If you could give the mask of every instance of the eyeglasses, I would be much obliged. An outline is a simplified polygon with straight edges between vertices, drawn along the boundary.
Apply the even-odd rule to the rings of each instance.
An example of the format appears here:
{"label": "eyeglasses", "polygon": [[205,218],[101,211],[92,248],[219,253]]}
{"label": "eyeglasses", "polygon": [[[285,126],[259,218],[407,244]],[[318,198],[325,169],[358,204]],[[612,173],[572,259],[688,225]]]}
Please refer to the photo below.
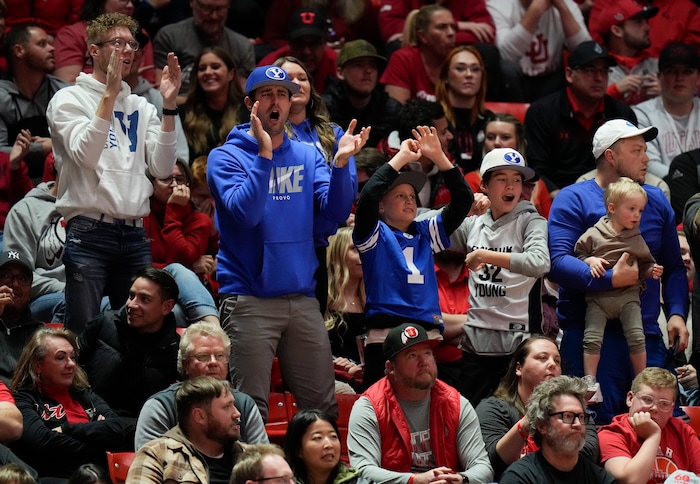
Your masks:
{"label": "eyeglasses", "polygon": [[134,51],[138,50],[140,45],[138,41],[133,39],[127,40],[120,38],[116,38],[109,40],[95,43],[95,45],[102,47],[107,44],[111,44],[118,49],[124,48],[127,44]]}
{"label": "eyeglasses", "polygon": [[639,393],[634,394],[642,404],[646,407],[651,407],[656,404],[658,410],[664,412],[670,411],[674,408],[675,402],[667,399],[657,398],[651,395]]}
{"label": "eyeglasses", "polygon": [[187,178],[183,176],[169,176],[171,177],[163,178],[159,178],[158,181],[163,184],[167,186],[171,185],[173,181],[175,181],[177,185],[182,185],[187,183]]}
{"label": "eyeglasses", "polygon": [[7,285],[16,280],[18,284],[23,286],[27,286],[31,284],[32,280],[31,276],[23,273],[15,274],[8,272],[0,272],[0,285]]}
{"label": "eyeglasses", "polygon": [[210,15],[214,13],[219,14],[223,14],[227,13],[230,8],[230,5],[215,6],[202,3],[198,0],[194,0],[196,5],[205,15]]}
{"label": "eyeglasses", "polygon": [[578,413],[567,411],[563,411],[559,412],[549,413],[550,417],[558,415],[563,423],[570,425],[574,423],[575,419],[578,419],[581,424],[586,425],[589,421],[592,416],[588,413]]}
{"label": "eyeglasses", "polygon": [[199,354],[191,355],[193,358],[202,363],[208,363],[213,359],[217,362],[224,362],[228,361],[229,357],[227,354],[222,353],[212,354],[201,353]]}
{"label": "eyeglasses", "polygon": [[573,69],[582,73],[587,76],[592,77],[596,75],[604,76],[608,76],[610,69],[606,67],[607,68],[598,68],[591,66],[585,66],[581,67],[577,67]]}
{"label": "eyeglasses", "polygon": [[276,483],[285,484],[295,484],[296,480],[294,476],[286,475],[281,476],[269,477],[257,479],[254,480],[254,482],[273,481]]}

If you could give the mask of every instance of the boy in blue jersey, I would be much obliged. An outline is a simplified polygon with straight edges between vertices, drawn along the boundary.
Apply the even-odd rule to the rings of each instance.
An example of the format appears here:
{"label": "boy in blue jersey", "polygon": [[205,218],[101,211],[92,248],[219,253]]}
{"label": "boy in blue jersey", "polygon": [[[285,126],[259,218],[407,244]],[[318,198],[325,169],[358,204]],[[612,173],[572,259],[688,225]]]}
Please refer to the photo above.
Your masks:
{"label": "boy in blue jersey", "polygon": [[217,270],[221,298],[220,317],[223,328],[232,340],[230,366],[232,378],[240,390],[254,398],[265,420],[268,413],[267,404],[273,358],[278,355],[282,374],[301,408],[319,408],[333,415],[337,414],[330,344],[315,295],[314,272],[318,264],[314,247],[314,213],[337,223],[344,222],[350,213],[354,190],[348,167],[348,159],[359,151],[368,139],[369,128],[353,136],[354,121],[340,141],[330,169],[322,155],[312,146],[290,141],[284,130],[291,104],[291,95],[299,89],[282,68],[265,65],[254,70],[247,80],[245,102],[251,113],[251,123],[234,127],[224,145],[213,150],[209,156],[207,177],[216,205],[216,221],[220,236]]}
{"label": "boy in blue jersey", "polygon": [[[389,163],[377,170],[364,187],[357,205],[353,238],[361,257],[367,296],[365,309],[367,333],[363,385],[368,386],[384,376],[384,359],[382,353],[382,343],[390,329],[408,321],[423,326],[432,339],[440,339],[443,328],[432,254],[449,247],[449,235],[462,221],[471,207],[473,197],[459,169],[452,164],[443,151],[436,129],[420,126],[413,133],[415,139],[404,140],[400,150]],[[422,221],[414,221],[417,210],[417,195],[426,181],[426,176],[421,172],[398,172],[409,163],[419,160],[423,156],[431,159],[443,174],[452,199],[441,213]]]}

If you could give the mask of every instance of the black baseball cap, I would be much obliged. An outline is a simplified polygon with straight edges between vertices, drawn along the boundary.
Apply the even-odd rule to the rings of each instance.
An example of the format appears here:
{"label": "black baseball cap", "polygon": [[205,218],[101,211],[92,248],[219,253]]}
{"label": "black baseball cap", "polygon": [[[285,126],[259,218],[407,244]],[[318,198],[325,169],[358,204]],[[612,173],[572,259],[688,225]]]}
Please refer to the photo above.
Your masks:
{"label": "black baseball cap", "polygon": [[390,360],[402,351],[417,344],[426,342],[435,348],[441,341],[429,338],[426,331],[422,326],[412,323],[405,323],[390,330],[383,344],[383,353],[386,360]]}
{"label": "black baseball cap", "polygon": [[599,43],[594,41],[585,41],[580,44],[570,52],[568,60],[568,66],[573,69],[579,67],[585,66],[597,60],[601,59],[607,61],[609,67],[615,66],[619,63],[611,56],[610,56],[606,48]]}

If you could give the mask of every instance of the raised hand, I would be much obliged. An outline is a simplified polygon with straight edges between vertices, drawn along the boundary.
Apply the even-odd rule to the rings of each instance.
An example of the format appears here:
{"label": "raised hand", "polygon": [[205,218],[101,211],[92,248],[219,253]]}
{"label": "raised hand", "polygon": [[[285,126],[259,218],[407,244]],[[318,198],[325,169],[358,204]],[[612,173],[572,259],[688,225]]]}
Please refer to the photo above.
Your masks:
{"label": "raised hand", "polygon": [[346,131],[339,141],[338,145],[338,149],[334,158],[334,165],[340,168],[345,166],[349,160],[349,157],[356,154],[363,148],[366,143],[372,127],[362,127],[359,133],[354,134],[354,131],[357,125],[357,120],[353,119],[350,123]]}
{"label": "raised hand", "polygon": [[264,157],[268,159],[272,159],[272,143],[270,135],[265,131],[257,114],[259,106],[259,101],[256,101],[253,105],[250,116],[250,135],[254,137],[258,143],[259,147],[259,156]]}
{"label": "raised hand", "polygon": [[173,52],[170,52],[167,57],[167,64],[163,69],[159,89],[164,101],[164,108],[173,109],[176,107],[176,99],[181,86],[181,70],[177,56],[175,56]]}
{"label": "raised hand", "polygon": [[451,169],[453,166],[443,151],[442,146],[435,127],[419,126],[411,131],[414,137],[419,144],[422,155],[430,159],[442,171]]}
{"label": "raised hand", "polygon": [[106,91],[116,95],[121,90],[123,59],[123,48],[115,46],[110,57],[107,69],[106,78]]}
{"label": "raised hand", "polygon": [[18,168],[23,158],[29,153],[32,141],[32,136],[30,131],[26,129],[21,129],[19,132],[10,152],[10,163],[11,169]]}

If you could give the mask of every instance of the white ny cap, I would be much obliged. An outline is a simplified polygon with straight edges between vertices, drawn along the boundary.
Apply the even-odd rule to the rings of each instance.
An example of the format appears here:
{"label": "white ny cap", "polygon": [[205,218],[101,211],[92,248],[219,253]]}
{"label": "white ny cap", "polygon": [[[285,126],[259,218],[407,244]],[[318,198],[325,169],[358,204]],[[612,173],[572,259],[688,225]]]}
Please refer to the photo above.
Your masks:
{"label": "white ny cap", "polygon": [[593,139],[592,150],[595,160],[601,157],[606,150],[619,140],[642,135],[644,140],[648,142],[656,138],[659,130],[655,127],[639,128],[629,121],[624,119],[614,119],[608,121],[598,128]]}

